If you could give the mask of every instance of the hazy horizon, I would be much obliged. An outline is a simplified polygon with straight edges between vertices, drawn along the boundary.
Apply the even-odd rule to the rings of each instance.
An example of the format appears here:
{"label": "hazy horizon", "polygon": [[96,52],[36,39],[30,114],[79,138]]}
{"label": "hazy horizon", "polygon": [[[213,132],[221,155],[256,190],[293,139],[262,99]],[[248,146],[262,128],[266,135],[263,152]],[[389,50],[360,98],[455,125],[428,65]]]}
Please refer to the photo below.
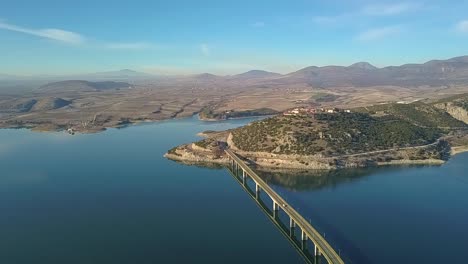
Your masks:
{"label": "hazy horizon", "polygon": [[[53,74],[43,74],[39,73],[26,75],[4,73],[0,72],[0,75],[23,78],[30,78],[39,77],[43,78],[50,77],[77,77],[96,74],[116,73],[123,72],[127,71],[137,73],[146,74],[150,77],[156,77],[160,76],[163,77],[192,76],[200,75],[205,74],[212,74],[221,77],[226,77],[238,75],[249,72],[254,71],[262,71],[271,72],[267,70],[261,69],[251,69],[240,72],[236,72],[229,74],[217,74],[210,72],[202,72],[180,73],[162,73],[143,71],[142,71],[127,68],[123,69],[111,69],[106,71],[94,72],[77,72],[73,73]],[[272,72],[273,73],[277,73],[282,75],[286,75],[298,71],[307,67],[311,67],[315,66],[320,67],[332,66],[343,67],[349,67],[357,63],[368,63],[380,69],[387,67],[397,67],[402,66],[406,64],[397,65],[393,65],[377,66],[371,62],[365,61],[357,61],[353,63],[348,65],[309,65],[302,68],[299,68],[290,72]],[[447,60],[455,58],[464,57],[468,57],[468,55],[463,55],[450,58],[436,58],[426,61],[415,63],[407,63],[410,64],[423,64],[430,61],[437,60]]]}

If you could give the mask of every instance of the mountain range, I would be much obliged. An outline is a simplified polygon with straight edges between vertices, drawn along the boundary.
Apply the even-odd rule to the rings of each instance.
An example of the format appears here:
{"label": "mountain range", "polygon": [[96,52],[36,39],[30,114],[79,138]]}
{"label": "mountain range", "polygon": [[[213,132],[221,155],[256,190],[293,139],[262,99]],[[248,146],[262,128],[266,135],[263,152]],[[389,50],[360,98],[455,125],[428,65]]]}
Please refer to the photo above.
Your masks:
{"label": "mountain range", "polygon": [[329,66],[321,67],[311,66],[292,73],[287,74],[277,78],[274,82],[285,84],[289,84],[306,83],[313,87],[327,88],[334,87],[343,87],[350,86],[357,87],[380,86],[422,86],[426,85],[433,86],[440,86],[454,84],[468,84],[468,56],[463,56],[445,60],[434,60],[421,64],[407,64],[399,66],[391,66],[382,68],[378,68],[366,62],[360,62],[347,67],[343,66]]}
{"label": "mountain range", "polygon": [[[393,86],[409,87],[428,86],[460,85],[468,84],[468,55],[444,60],[432,60],[422,64],[408,64],[378,68],[367,62],[360,62],[347,66],[310,66],[288,74],[282,74],[260,70],[253,70],[236,75],[222,76],[206,73],[196,75],[180,76],[169,76],[153,75],[126,69],[122,70],[79,75],[63,76],[41,76],[42,81],[47,78],[53,81],[70,80],[107,81],[112,80],[129,82],[147,80],[164,80],[165,84],[174,81],[192,82],[196,81],[201,83],[220,84],[232,86],[241,85],[263,85],[267,86],[303,84],[317,88],[348,87]],[[0,79],[15,79],[15,76],[7,75],[0,75]]]}

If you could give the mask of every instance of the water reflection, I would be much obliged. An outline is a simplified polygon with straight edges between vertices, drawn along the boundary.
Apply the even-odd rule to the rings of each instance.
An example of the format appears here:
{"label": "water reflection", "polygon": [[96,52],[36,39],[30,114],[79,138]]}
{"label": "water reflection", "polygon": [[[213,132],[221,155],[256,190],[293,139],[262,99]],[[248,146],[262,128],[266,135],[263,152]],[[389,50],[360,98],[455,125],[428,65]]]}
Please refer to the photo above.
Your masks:
{"label": "water reflection", "polygon": [[310,240],[304,241],[301,239],[297,238],[295,230],[296,228],[285,225],[282,220],[280,216],[280,212],[271,210],[269,206],[262,200],[259,193],[251,189],[245,180],[240,172],[228,166],[227,169],[231,175],[239,184],[250,197],[254,200],[261,210],[271,221],[274,225],[281,233],[299,254],[304,259],[305,263],[314,264],[327,263],[323,256],[314,256],[314,253],[309,250],[313,247]]}
{"label": "water reflection", "polygon": [[334,188],[339,185],[359,181],[369,176],[374,175],[380,172],[389,172],[407,169],[409,166],[388,166],[384,167],[363,168],[355,169],[327,170],[307,170],[303,171],[295,170],[272,170],[258,167],[254,169],[260,177],[269,184],[279,186],[292,191],[304,191],[317,190],[325,188]]}

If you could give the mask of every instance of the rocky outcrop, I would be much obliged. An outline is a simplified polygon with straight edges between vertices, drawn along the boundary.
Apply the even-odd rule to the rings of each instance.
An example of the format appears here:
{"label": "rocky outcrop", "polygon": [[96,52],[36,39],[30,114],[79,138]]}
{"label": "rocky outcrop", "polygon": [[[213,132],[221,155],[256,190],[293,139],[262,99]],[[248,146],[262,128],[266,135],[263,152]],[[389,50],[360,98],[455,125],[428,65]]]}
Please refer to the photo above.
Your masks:
{"label": "rocky outcrop", "polygon": [[436,107],[437,107],[444,110],[445,111],[453,117],[467,124],[468,124],[468,111],[461,107],[457,106],[453,103],[452,102],[448,102],[448,103],[437,104]]}
{"label": "rocky outcrop", "polygon": [[193,163],[207,163],[224,164],[228,164],[229,160],[222,150],[221,152],[218,145],[214,143],[205,146],[205,147],[197,145],[196,143],[192,143],[179,146],[168,151],[164,156],[165,157],[172,160]]}

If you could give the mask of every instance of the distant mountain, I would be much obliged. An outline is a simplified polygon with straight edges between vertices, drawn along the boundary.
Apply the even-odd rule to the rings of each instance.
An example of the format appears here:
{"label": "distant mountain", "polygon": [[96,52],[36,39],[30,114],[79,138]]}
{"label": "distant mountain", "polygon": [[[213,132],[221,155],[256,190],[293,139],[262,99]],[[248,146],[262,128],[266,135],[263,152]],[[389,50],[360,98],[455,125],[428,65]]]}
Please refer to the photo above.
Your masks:
{"label": "distant mountain", "polygon": [[361,69],[366,70],[377,70],[378,68],[371,64],[367,62],[360,62],[353,64],[347,68]]}
{"label": "distant mountain", "polygon": [[[347,66],[325,66],[321,67],[313,66],[307,67],[285,75],[261,70],[254,70],[231,76],[220,76],[208,73],[185,76],[158,76],[127,69],[81,75],[67,76],[36,76],[24,77],[32,80],[49,81],[72,80],[103,81],[117,81],[129,83],[145,80],[157,81],[168,85],[190,83],[194,81],[201,83],[231,86],[241,86],[250,85],[274,87],[276,85],[305,85],[317,88],[350,87],[393,86],[409,87],[430,86],[460,85],[468,85],[468,55],[445,60],[432,60],[422,64],[409,64],[379,68],[367,62],[360,62]],[[91,85],[81,83],[82,89],[102,90]],[[14,77],[0,74],[0,80],[5,81]]]}
{"label": "distant mountain", "polygon": [[252,70],[247,72],[235,75],[230,78],[235,79],[260,79],[264,78],[277,77],[281,76],[281,74],[277,73],[260,70]]}
{"label": "distant mountain", "polygon": [[45,85],[38,88],[39,91],[44,92],[84,92],[97,91],[117,89],[128,89],[132,87],[132,85],[128,83],[124,82],[105,81],[99,82],[94,82],[79,80],[68,80],[66,81],[62,81],[50,83]]}
{"label": "distant mountain", "polygon": [[388,85],[397,86],[412,86],[416,87],[425,85],[434,86],[453,84],[468,84],[468,56],[458,57],[447,60],[435,60],[427,62],[423,64],[407,64],[399,66],[391,66],[383,68],[378,68],[366,62],[359,62],[348,67],[340,66],[329,66],[321,67],[311,66],[289,74],[279,80],[279,82],[289,84],[306,83],[314,87],[343,87],[350,86],[359,87]]}
{"label": "distant mountain", "polygon": [[73,76],[71,77],[79,77],[76,79],[97,80],[125,80],[142,79],[146,79],[154,77],[153,75],[128,69],[122,69],[124,70],[115,71],[101,72],[81,75]]}
{"label": "distant mountain", "polygon": [[358,67],[355,65],[350,67],[338,66],[329,66],[321,67],[311,66],[290,74],[281,79],[281,82],[289,84],[306,83],[314,87],[324,87],[322,88],[331,87],[356,86],[362,86],[368,83],[376,83],[372,81],[376,76],[376,69],[369,69],[365,67]]}
{"label": "distant mountain", "polygon": [[199,74],[191,76],[191,78],[196,79],[202,81],[211,81],[223,79],[223,77],[208,73],[201,73],[203,74]]}

